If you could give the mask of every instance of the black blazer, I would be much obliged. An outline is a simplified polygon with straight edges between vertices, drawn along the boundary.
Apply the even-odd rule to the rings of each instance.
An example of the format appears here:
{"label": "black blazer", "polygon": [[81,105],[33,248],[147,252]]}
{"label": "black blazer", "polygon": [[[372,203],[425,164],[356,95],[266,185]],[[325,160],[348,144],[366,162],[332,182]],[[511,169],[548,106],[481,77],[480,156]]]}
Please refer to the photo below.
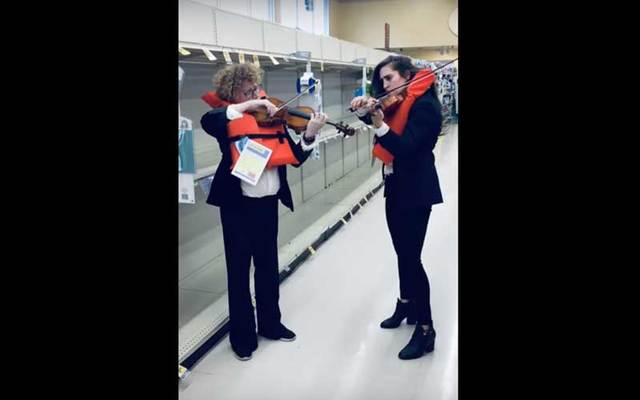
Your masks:
{"label": "black blazer", "polygon": [[[217,139],[222,154],[222,158],[215,173],[208,198],[207,203],[218,207],[229,206],[239,204],[239,200],[243,196],[240,184],[241,180],[231,174],[231,165],[232,161],[231,157],[230,144],[227,134],[227,125],[229,121],[226,115],[227,107],[213,109],[202,116],[200,123],[205,132]],[[278,173],[280,180],[280,188],[277,195],[281,202],[292,211],[294,210],[291,192],[287,181],[286,170],[286,165],[278,166]],[[297,144],[287,135],[287,137],[296,158],[301,162],[293,167],[298,167],[304,163],[311,153],[311,150],[307,151],[302,151],[301,142]]]}
{"label": "black blazer", "polygon": [[[376,137],[377,141],[394,156],[393,167],[393,173],[385,178],[384,196],[399,206],[433,205],[443,202],[442,195],[436,170],[433,150],[437,142],[442,123],[441,106],[431,88],[424,94],[416,99],[410,110],[405,128],[402,135],[398,135],[391,130],[381,137]],[[361,118],[366,124],[371,124],[370,115]]]}

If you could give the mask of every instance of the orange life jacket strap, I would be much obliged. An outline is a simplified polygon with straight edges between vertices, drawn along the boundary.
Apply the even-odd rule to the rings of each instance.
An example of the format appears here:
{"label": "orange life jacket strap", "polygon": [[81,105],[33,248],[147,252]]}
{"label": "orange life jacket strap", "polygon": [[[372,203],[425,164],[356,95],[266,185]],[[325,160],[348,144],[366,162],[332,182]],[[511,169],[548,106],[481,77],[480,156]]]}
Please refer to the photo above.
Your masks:
{"label": "orange life jacket strap", "polygon": [[231,138],[230,137],[230,141],[233,142],[243,139],[245,137],[252,139],[279,139],[280,142],[283,142],[286,137],[286,133],[256,133],[254,134],[250,134],[238,135]]}

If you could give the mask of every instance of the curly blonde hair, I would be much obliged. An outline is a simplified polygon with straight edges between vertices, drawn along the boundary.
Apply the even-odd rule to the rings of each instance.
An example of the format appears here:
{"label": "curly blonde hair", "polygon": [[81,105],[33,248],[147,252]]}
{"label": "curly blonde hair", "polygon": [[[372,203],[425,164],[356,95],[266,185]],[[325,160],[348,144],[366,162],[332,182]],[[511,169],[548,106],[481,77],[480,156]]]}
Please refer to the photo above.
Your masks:
{"label": "curly blonde hair", "polygon": [[243,82],[248,81],[256,84],[260,84],[262,80],[263,72],[261,69],[253,64],[247,63],[245,64],[236,64],[227,66],[216,73],[213,79],[214,86],[218,95],[222,100],[231,101],[233,97],[233,92],[236,87],[240,86]]}

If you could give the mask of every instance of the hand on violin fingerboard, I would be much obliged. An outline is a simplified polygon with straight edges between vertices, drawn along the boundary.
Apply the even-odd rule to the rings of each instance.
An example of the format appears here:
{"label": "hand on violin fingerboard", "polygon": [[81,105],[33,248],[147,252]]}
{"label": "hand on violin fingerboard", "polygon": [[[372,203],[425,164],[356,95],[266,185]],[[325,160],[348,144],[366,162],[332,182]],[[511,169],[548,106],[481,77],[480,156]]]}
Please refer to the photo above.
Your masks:
{"label": "hand on violin fingerboard", "polygon": [[310,119],[305,132],[304,135],[306,139],[310,140],[319,134],[320,131],[325,124],[328,118],[325,113],[319,113],[317,114],[311,114],[311,119]]}
{"label": "hand on violin fingerboard", "polygon": [[376,103],[376,99],[372,98],[368,96],[359,96],[352,99],[351,104],[351,110],[355,111],[359,116],[362,116],[369,112],[369,110],[373,108]]}

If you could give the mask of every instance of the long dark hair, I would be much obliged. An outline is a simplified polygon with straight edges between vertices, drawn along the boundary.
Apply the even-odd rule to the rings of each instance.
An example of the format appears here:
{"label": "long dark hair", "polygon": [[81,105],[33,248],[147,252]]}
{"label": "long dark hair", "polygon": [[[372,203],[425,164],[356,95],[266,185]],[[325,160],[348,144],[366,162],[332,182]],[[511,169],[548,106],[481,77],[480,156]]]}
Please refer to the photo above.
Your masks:
{"label": "long dark hair", "polygon": [[[408,73],[408,79],[412,79],[420,69],[412,63],[410,58],[406,56],[394,55],[390,55],[377,64],[373,72],[371,83],[373,96],[377,97],[385,93],[382,80],[380,76],[380,70],[387,65],[390,65],[391,69],[399,72],[403,77],[407,77]],[[439,102],[436,92],[436,83],[435,80],[433,84],[426,94],[430,94]]]}

